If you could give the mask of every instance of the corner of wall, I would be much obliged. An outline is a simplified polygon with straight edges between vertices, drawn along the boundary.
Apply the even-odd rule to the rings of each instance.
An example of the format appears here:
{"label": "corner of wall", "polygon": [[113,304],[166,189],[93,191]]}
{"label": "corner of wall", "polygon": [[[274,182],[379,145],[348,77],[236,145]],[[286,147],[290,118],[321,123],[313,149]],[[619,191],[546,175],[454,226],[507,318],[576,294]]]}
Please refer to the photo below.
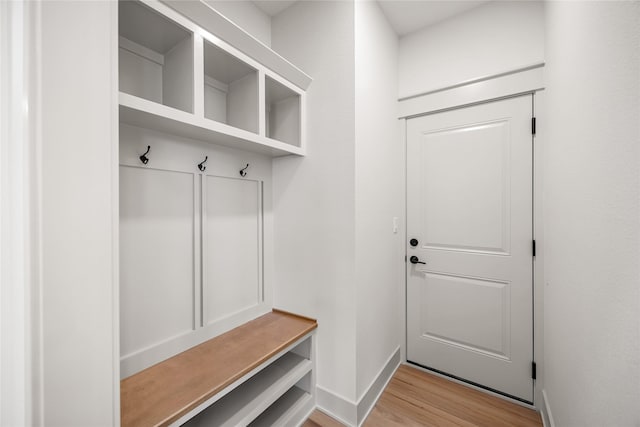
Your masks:
{"label": "corner of wall", "polygon": [[391,355],[357,402],[352,401],[319,386],[316,387],[317,395],[317,405],[319,409],[348,426],[361,426],[364,422],[400,364],[401,360],[400,356],[401,354],[399,346]]}
{"label": "corner of wall", "polygon": [[357,425],[360,426],[362,425],[373,408],[397,369],[401,362],[400,354],[401,355],[400,347],[398,347],[389,358],[380,371],[358,401],[357,408]]}

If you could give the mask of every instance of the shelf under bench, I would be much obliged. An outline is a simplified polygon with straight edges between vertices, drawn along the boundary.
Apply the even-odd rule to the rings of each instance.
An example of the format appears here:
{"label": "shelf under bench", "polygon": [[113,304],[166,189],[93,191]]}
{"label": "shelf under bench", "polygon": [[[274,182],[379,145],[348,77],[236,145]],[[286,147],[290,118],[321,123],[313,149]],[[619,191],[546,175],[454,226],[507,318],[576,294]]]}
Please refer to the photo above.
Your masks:
{"label": "shelf under bench", "polygon": [[[186,416],[205,403],[213,404],[213,400],[217,395],[221,414],[225,405],[224,400],[234,388],[252,390],[261,381],[269,382],[269,387],[280,387],[289,394],[296,393],[297,387],[290,388],[298,379],[311,372],[311,362],[293,352],[280,354],[300,342],[318,327],[315,320],[277,310],[273,311],[129,377],[121,381],[121,426],[164,426],[179,421],[184,422]],[[261,392],[257,390],[249,393],[258,399]],[[231,409],[235,403],[226,405]]]}

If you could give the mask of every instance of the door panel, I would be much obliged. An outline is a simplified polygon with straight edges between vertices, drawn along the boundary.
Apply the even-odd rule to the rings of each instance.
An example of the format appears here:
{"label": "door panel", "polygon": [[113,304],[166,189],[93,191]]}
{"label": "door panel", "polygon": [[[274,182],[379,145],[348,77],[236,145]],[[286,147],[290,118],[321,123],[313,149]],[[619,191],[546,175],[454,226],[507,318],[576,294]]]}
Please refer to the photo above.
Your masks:
{"label": "door panel", "polygon": [[533,355],[532,317],[532,138],[529,125],[532,112],[531,96],[525,96],[407,120],[407,237],[418,239],[418,246],[407,245],[407,257],[416,256],[425,264],[407,263],[407,352],[408,360],[530,402],[534,396],[530,368]]}
{"label": "door panel", "polygon": [[445,274],[425,273],[427,285],[422,287],[421,329],[426,337],[449,345],[501,357],[508,357],[510,351],[509,334],[509,288],[508,283],[483,279],[470,278]]}
{"label": "door panel", "polygon": [[[486,252],[507,254],[510,228],[509,223],[509,146],[508,142],[509,122],[503,120],[498,122],[480,123],[423,133],[419,156],[425,161],[421,167],[423,199],[430,202],[429,208],[424,210],[425,245],[429,247],[456,250],[476,250]],[[472,216],[466,214],[470,208],[475,212]]]}

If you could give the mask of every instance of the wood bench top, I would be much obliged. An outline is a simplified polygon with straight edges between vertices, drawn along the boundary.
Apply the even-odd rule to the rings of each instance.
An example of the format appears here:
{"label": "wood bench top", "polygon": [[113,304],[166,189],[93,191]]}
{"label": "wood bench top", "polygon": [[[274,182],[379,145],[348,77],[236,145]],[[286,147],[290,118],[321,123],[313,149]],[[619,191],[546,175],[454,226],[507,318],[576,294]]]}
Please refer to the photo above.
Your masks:
{"label": "wood bench top", "polygon": [[301,338],[318,327],[315,320],[276,310],[262,316],[122,380],[120,388],[121,398],[121,427],[138,426],[165,426],[175,421]]}

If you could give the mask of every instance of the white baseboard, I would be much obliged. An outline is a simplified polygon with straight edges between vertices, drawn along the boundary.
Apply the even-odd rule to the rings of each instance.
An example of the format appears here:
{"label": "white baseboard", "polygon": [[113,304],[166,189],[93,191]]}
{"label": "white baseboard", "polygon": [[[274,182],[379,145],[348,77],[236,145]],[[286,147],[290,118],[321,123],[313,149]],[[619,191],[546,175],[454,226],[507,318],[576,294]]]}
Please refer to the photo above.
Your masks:
{"label": "white baseboard", "polygon": [[401,361],[400,354],[401,352],[399,346],[388,359],[383,367],[374,379],[366,391],[359,400],[357,410],[357,416],[358,426],[361,426],[364,421],[371,411],[398,367]]}
{"label": "white baseboard", "polygon": [[541,408],[540,408],[542,420],[545,427],[555,427],[555,423],[552,414],[547,395],[545,390],[542,390],[543,404]]}
{"label": "white baseboard", "polygon": [[316,386],[317,407],[324,412],[347,426],[355,426],[357,422],[357,405],[356,403],[325,389],[320,386]]}
{"label": "white baseboard", "polygon": [[336,394],[319,386],[316,387],[317,407],[321,410],[344,424],[348,426],[361,426],[395,372],[400,363],[400,348],[398,347],[392,354],[357,403]]}

